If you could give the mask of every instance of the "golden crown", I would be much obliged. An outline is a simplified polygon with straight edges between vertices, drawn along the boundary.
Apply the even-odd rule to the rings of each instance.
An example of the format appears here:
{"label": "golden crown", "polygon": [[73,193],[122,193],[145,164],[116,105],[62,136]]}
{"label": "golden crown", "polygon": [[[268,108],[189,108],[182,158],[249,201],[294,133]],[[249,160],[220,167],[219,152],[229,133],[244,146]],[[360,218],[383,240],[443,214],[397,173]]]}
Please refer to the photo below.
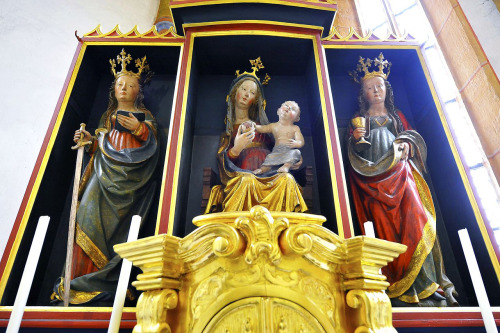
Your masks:
{"label": "golden crown", "polygon": [[[393,64],[384,59],[382,52],[378,57],[374,59],[365,59],[360,56],[356,70],[349,72],[349,74],[355,82],[360,83],[365,80],[374,77],[382,77],[383,79],[387,79],[390,73],[390,69]],[[373,63],[376,68],[378,67],[378,72],[377,70],[369,71]],[[357,73],[365,73],[361,78]],[[386,69],[387,73],[384,72],[384,69]]]}
{"label": "golden crown", "polygon": [[[236,70],[236,76],[239,77],[243,75],[249,75],[253,76],[258,80],[260,81],[260,78],[255,73],[264,67],[259,56],[258,58],[253,60],[249,60],[252,66],[252,72],[246,72],[246,71],[240,74],[240,70]],[[263,81],[262,80],[262,85],[267,85],[270,80],[270,76],[266,73],[266,74]]]}
{"label": "golden crown", "polygon": [[[135,61],[135,65],[139,72],[136,73],[132,71],[128,71],[126,68],[127,66],[133,59],[130,54],[127,54],[123,49],[117,56],[117,60],[113,59],[109,59],[111,66],[111,70],[115,78],[117,78],[121,76],[126,75],[134,76],[140,79],[142,73],[150,70],[148,63],[147,65],[146,55],[142,59],[138,58]],[[121,65],[121,72],[116,72],[117,63]]]}

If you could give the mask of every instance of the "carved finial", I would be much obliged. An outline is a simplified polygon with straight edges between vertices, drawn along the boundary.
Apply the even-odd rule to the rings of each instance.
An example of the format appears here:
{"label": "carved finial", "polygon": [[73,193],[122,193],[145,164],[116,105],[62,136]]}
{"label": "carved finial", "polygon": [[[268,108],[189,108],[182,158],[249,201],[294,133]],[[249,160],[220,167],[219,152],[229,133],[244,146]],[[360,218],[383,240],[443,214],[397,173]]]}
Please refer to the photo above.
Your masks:
{"label": "carved finial", "polygon": [[245,253],[245,261],[249,264],[253,264],[262,255],[267,256],[270,261],[274,264],[278,264],[281,259],[281,251],[278,243],[278,239],[282,231],[289,227],[289,221],[285,218],[279,218],[274,220],[269,211],[265,208],[261,206],[254,206],[250,211],[250,218],[241,217],[236,220],[236,228],[242,232],[247,240],[247,247]]}

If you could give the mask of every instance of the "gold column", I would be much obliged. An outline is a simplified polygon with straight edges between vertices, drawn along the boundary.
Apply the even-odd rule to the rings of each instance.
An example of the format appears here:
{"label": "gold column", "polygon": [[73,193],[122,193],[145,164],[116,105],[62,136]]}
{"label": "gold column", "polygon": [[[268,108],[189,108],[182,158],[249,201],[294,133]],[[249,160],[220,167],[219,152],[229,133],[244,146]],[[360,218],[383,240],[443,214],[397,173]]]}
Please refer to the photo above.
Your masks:
{"label": "gold column", "polygon": [[421,0],[422,5],[431,24],[468,112],[497,179],[500,183],[500,83],[494,71],[471,28],[457,0]]}

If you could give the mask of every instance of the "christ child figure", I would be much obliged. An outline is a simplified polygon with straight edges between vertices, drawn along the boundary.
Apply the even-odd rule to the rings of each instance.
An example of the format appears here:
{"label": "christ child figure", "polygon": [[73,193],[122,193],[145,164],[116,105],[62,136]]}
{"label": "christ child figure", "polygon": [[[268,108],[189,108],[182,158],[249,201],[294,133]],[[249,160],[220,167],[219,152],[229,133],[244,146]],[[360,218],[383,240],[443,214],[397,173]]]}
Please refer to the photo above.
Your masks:
{"label": "christ child figure", "polygon": [[301,154],[298,148],[304,147],[304,138],[298,126],[293,124],[300,120],[300,109],[297,103],[293,101],[285,101],[277,111],[279,119],[278,122],[272,123],[265,125],[255,125],[255,130],[259,133],[272,133],[275,140],[275,145],[271,153],[267,155],[265,160],[260,168],[254,171],[254,174],[261,174],[267,172],[276,166],[280,166],[277,172],[285,173],[301,160]]}

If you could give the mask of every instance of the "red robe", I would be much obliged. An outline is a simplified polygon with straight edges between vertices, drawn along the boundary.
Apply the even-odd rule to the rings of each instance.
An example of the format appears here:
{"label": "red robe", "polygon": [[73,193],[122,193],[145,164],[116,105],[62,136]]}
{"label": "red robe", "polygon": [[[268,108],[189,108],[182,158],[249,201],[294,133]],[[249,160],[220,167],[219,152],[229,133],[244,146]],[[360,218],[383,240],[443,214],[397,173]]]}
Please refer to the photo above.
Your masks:
{"label": "red robe", "polygon": [[[251,146],[241,152],[239,156],[235,157],[231,156],[231,154],[228,154],[229,159],[238,167],[242,169],[249,170],[253,171],[260,168],[266,157],[271,151],[269,147],[272,147],[272,143],[270,137],[265,134],[256,132],[254,140],[252,142]],[[231,141],[228,148],[229,152],[234,145],[234,140],[236,135],[238,131],[239,125],[234,125],[231,137]]]}
{"label": "red robe", "polygon": [[[421,269],[434,244],[436,235],[435,228],[435,213],[431,195],[424,179],[415,170],[408,160],[401,160],[391,169],[377,176],[371,177],[360,175],[351,168],[349,171],[353,200],[360,226],[364,234],[364,222],[372,221],[378,237],[390,241],[404,244],[408,247],[407,251],[386,266],[383,271],[391,285],[388,290],[389,297],[400,297],[414,284]],[[433,279],[424,278],[423,287],[419,286],[416,291],[417,295],[409,297],[405,296],[401,300],[411,302],[418,302],[419,298],[426,298],[436,291],[438,286]],[[411,129],[403,115],[398,111],[404,131]],[[395,130],[396,136],[400,132]]]}

